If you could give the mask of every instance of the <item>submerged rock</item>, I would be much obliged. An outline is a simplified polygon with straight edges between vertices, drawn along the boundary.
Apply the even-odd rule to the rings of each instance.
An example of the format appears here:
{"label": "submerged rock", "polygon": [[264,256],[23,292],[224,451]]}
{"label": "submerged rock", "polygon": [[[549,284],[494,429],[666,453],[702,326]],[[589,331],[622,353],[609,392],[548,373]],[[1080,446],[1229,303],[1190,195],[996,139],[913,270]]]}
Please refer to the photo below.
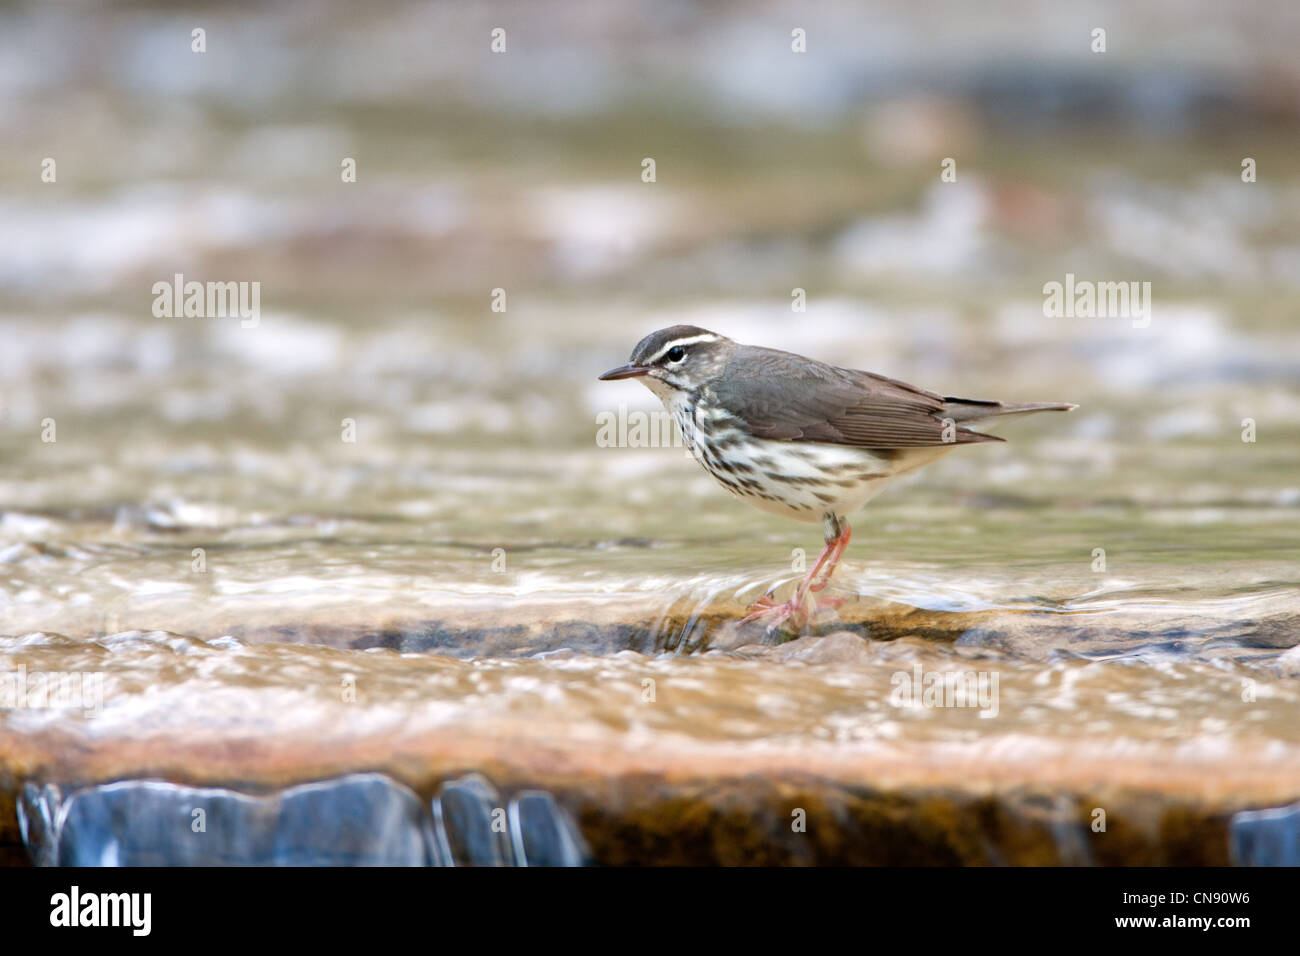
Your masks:
{"label": "submerged rock", "polygon": [[852,663],[868,663],[872,658],[869,640],[848,631],[837,631],[822,637],[810,636],[800,638],[782,645],[775,649],[773,656],[780,660],[819,664]]}

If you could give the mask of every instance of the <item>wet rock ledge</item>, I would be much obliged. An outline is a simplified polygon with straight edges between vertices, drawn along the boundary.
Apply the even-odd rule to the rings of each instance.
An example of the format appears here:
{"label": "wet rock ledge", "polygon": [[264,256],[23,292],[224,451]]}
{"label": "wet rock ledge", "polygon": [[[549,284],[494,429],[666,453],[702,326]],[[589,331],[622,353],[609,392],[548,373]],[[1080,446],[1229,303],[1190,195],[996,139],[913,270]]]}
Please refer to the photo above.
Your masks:
{"label": "wet rock ledge", "polygon": [[[464,660],[443,655],[199,640],[169,633],[127,633],[89,643],[33,635],[6,648],[6,666],[103,672],[108,687],[101,714],[8,711],[0,716],[0,861],[11,864],[375,863],[417,865],[1210,865],[1300,862],[1300,748],[1293,731],[1296,684],[1261,664],[1252,670],[1193,661],[1130,665],[1073,658],[1031,665],[999,648],[958,646],[917,635],[879,642],[841,631],[782,644],[677,655],[544,653],[525,658]],[[893,678],[915,666],[992,668],[1001,674],[1001,716],[988,721],[970,710],[905,711],[887,703]],[[1258,701],[1242,704],[1242,673],[1256,674]],[[339,699],[340,680],[360,697]]]}

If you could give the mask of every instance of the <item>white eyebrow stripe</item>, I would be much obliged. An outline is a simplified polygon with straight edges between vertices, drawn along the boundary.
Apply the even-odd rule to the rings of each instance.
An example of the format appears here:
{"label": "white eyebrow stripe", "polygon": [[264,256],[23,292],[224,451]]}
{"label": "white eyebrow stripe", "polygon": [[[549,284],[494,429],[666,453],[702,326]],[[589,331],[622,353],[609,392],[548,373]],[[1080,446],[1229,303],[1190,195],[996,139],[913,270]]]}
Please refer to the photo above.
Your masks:
{"label": "white eyebrow stripe", "polygon": [[704,342],[714,342],[719,340],[719,336],[712,334],[702,334],[695,336],[674,340],[667,343],[653,355],[643,361],[647,365],[652,364],[673,348]]}

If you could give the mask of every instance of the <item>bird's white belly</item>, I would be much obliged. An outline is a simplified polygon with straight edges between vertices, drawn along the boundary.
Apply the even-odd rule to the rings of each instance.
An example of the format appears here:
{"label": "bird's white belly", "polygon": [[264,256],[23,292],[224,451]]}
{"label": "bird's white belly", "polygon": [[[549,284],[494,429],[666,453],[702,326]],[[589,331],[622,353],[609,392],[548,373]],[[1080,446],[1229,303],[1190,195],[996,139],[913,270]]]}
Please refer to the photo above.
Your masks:
{"label": "bird's white belly", "polygon": [[[750,438],[725,452],[729,457],[748,464],[754,471],[736,474],[718,473],[709,461],[705,466],[732,494],[766,512],[810,523],[820,523],[827,513],[843,517],[857,510],[883,490],[895,475],[889,461],[867,450],[849,447]],[[697,456],[709,454],[708,442],[701,442]]]}
{"label": "bird's white belly", "polygon": [[680,391],[653,389],[674,417],[686,445],[698,461],[729,493],[768,513],[811,523],[820,523],[828,512],[842,518],[856,511],[881,492],[895,478],[935,461],[955,445],[880,451],[843,445],[763,439],[717,429],[725,414],[710,412],[707,407],[691,405]]}

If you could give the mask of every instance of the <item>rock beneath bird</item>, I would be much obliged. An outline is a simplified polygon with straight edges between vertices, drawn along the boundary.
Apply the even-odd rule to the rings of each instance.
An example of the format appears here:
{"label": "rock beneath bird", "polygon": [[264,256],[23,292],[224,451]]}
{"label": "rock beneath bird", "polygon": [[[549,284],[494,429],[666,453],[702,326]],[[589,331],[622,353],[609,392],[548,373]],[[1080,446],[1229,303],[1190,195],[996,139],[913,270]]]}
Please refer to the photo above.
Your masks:
{"label": "rock beneath bird", "polygon": [[837,631],[822,637],[810,636],[802,637],[781,645],[773,650],[773,656],[780,660],[817,664],[845,664],[868,663],[874,659],[871,640],[849,631]]}

